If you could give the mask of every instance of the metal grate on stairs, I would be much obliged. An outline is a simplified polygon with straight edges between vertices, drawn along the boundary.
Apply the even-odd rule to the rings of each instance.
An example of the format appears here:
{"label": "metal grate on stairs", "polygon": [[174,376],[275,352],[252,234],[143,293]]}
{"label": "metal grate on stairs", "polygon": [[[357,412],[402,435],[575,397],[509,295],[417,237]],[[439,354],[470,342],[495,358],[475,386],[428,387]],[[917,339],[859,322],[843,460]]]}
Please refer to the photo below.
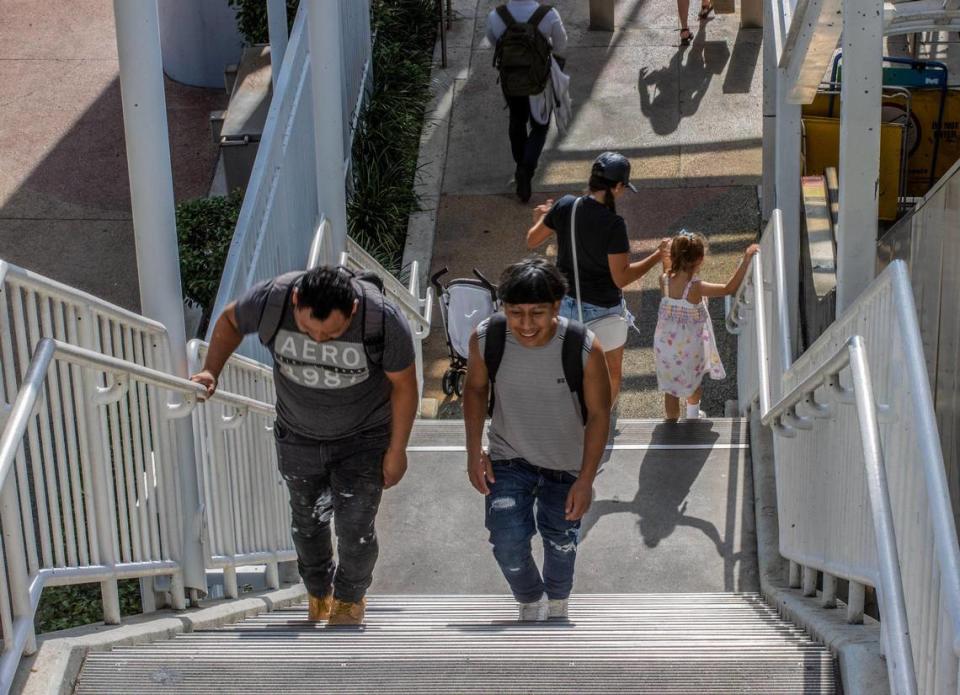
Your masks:
{"label": "metal grate on stairs", "polygon": [[362,693],[471,694],[514,693],[563,695],[578,693],[658,694],[691,693],[835,694],[834,662],[830,652],[780,616],[754,593],[707,593],[703,594],[584,594],[571,597],[569,619],[539,623],[516,623],[516,607],[511,597],[490,595],[386,595],[369,597],[366,626],[329,628],[307,622],[305,607],[275,611],[228,627],[185,634],[150,645],[117,648],[87,656],[76,690],[77,695],[242,693],[267,690],[273,693],[320,694]]}

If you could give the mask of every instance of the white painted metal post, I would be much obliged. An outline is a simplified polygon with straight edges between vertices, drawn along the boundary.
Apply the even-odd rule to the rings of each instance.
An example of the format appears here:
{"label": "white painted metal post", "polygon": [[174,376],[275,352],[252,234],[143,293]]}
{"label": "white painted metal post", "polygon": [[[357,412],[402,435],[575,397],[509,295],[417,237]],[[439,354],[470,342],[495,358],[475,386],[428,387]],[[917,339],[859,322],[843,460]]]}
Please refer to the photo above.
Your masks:
{"label": "white painted metal post", "polygon": [[280,68],[285,54],[288,41],[288,20],[286,4],[286,0],[267,0],[268,25],[271,59],[271,69],[272,83],[275,91]]}
{"label": "white painted metal post", "polygon": [[308,0],[308,27],[314,114],[318,201],[318,220],[324,214],[331,224],[331,246],[334,259],[346,250],[347,225],[346,210],[346,192],[344,182],[343,101],[340,26],[340,0]]}
{"label": "white painted metal post", "polygon": [[[768,35],[762,46],[763,91],[762,96],[762,159],[761,206],[762,226],[766,225],[776,204],[775,189],[777,83],[777,65],[778,61],[775,41]],[[772,15],[773,2],[763,2],[764,24],[769,27],[768,34],[772,34],[774,23]]]}
{"label": "white painted metal post", "polygon": [[878,186],[880,159],[880,123],[882,78],[883,12],[879,5],[869,0],[844,0],[843,7],[841,110],[839,175],[839,207],[837,241],[837,315],[852,304],[874,277],[878,206]]}
{"label": "white painted metal post", "polygon": [[789,310],[789,321],[792,351],[795,355],[797,351],[800,262],[800,190],[801,168],[801,106],[787,102],[789,88],[784,69],[777,68],[777,88],[775,173],[776,207],[781,210],[782,218],[787,306]]}
{"label": "white painted metal post", "polygon": [[[160,43],[157,0],[114,0],[114,6],[124,124],[142,313],[164,324],[168,332],[172,356],[171,370],[178,376],[187,377],[188,371],[169,142]],[[205,565],[200,537],[193,530],[200,527],[200,510],[191,420],[182,418],[177,426],[181,505],[186,514],[182,562],[186,587],[206,592]]]}

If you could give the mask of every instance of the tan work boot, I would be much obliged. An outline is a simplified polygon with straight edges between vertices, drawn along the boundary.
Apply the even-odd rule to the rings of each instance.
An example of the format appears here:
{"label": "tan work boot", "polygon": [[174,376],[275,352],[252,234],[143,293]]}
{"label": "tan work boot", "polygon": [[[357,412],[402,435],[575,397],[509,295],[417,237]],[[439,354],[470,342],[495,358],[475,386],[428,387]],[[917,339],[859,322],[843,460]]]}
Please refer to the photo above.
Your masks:
{"label": "tan work boot", "polygon": [[334,600],[332,610],[328,622],[329,626],[343,625],[358,626],[363,624],[365,613],[366,600],[363,598],[356,603]]}
{"label": "tan work boot", "polygon": [[308,620],[314,622],[326,620],[330,618],[333,601],[333,593],[320,597],[316,597],[312,595],[308,595]]}

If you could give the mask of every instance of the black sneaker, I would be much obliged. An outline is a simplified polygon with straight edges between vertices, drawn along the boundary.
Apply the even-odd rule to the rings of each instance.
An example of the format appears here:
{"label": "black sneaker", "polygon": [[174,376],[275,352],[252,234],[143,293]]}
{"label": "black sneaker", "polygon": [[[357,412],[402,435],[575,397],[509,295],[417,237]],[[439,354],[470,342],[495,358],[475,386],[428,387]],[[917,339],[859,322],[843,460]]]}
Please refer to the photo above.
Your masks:
{"label": "black sneaker", "polygon": [[532,195],[531,184],[532,174],[528,173],[524,167],[518,166],[516,172],[516,192],[518,197],[522,203],[527,203]]}

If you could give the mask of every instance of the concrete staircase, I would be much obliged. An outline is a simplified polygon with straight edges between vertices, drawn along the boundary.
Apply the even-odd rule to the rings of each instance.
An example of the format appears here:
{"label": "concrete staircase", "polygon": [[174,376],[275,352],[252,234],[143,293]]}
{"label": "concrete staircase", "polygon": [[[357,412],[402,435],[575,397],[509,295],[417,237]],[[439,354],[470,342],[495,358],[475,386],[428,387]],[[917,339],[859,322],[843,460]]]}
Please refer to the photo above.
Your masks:
{"label": "concrete staircase", "polygon": [[151,645],[119,648],[88,656],[77,687],[77,695],[231,693],[263,691],[300,694],[381,693],[454,694],[521,693],[550,695],[596,693],[699,693],[827,694],[837,692],[833,659],[827,649],[811,640],[802,630],[784,621],[754,593],[706,593],[698,594],[582,594],[572,597],[569,619],[537,623],[518,623],[514,601],[505,595],[372,595],[364,628],[331,628],[307,622],[305,607],[272,612],[225,628],[193,632]]}
{"label": "concrete staircase", "polygon": [[483,521],[483,499],[466,481],[462,422],[418,421],[409,448],[410,468],[401,486],[386,492],[377,524],[381,550],[364,628],[329,628],[306,622],[305,608],[280,610],[225,627],[183,634],[167,641],[89,654],[78,682],[76,694],[232,693],[268,690],[278,693],[446,693],[657,693],[836,693],[833,656],[760,600],[747,424],[735,418],[671,424],[650,420],[621,420],[614,425],[608,457],[596,482],[594,503],[584,522],[569,620],[518,624],[515,603],[503,593],[507,587],[490,553]]}

